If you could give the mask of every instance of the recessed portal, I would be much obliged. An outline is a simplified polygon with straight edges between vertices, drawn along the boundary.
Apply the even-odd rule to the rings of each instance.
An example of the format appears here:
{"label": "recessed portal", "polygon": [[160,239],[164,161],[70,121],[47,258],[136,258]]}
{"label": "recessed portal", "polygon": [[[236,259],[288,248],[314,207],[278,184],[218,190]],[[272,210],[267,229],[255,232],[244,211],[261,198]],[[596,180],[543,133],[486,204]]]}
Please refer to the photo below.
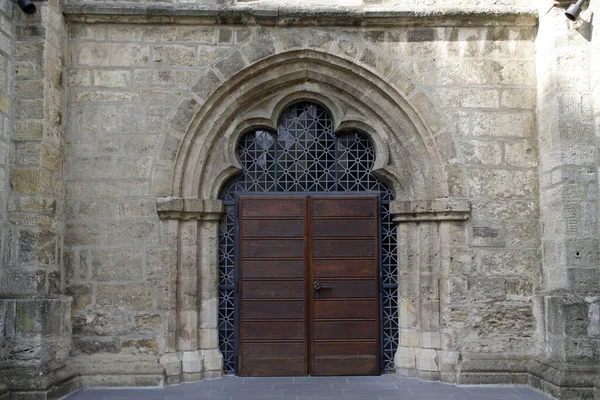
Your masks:
{"label": "recessed portal", "polygon": [[[376,314],[373,331],[365,331],[368,336],[375,335],[376,352],[368,353],[360,346],[353,344],[355,354],[369,354],[359,364],[366,369],[357,373],[364,374],[393,369],[398,340],[397,258],[396,229],[389,214],[389,204],[394,195],[388,186],[372,174],[375,152],[372,143],[366,135],[357,131],[334,133],[331,117],[327,110],[318,104],[305,102],[292,105],[283,113],[276,133],[261,129],[251,130],[242,137],[238,146],[237,157],[243,168],[242,173],[231,180],[222,189],[220,197],[224,202],[226,213],[222,220],[220,233],[219,318],[220,348],[224,358],[224,370],[229,373],[243,373],[244,368],[238,361],[238,354],[245,355],[238,347],[244,343],[243,332],[244,328],[240,318],[241,300],[238,290],[243,271],[243,251],[239,245],[242,233],[238,230],[239,216],[235,202],[247,195],[277,193],[305,199],[318,198],[320,194],[337,195],[367,195],[376,200],[374,219],[378,228],[372,244],[376,274],[374,295]],[[330,307],[337,301],[371,301],[371,297],[351,299],[342,297],[319,302],[314,306],[311,299],[310,305],[304,305],[305,319],[311,307]],[[311,364],[317,355],[307,355],[304,359],[306,371],[318,374]],[[344,350],[334,350],[335,345],[327,349],[328,354],[339,353],[341,358],[347,356]],[[330,232],[333,237],[346,231],[337,225],[334,232]],[[362,334],[356,333],[357,337],[349,342],[362,343]],[[278,232],[279,237],[294,233],[291,226],[286,232]],[[326,299],[328,288],[322,287],[319,291]],[[281,349],[274,359],[281,358],[285,351]],[[340,260],[345,259],[343,254],[330,257]],[[350,374],[353,372],[339,370],[336,374]],[[303,351],[307,353],[312,348],[306,344]],[[268,314],[275,319],[276,312],[271,310]],[[310,335],[306,335],[299,342],[308,341]],[[333,343],[333,335],[324,330],[322,335],[330,335]],[[373,355],[376,355],[376,368],[373,367]],[[329,325],[318,325],[323,329],[330,329]],[[304,294],[309,293],[308,287],[304,287]],[[313,266],[305,272],[314,272]],[[316,283],[307,280],[306,285]],[[334,225],[326,224],[329,229]]]}

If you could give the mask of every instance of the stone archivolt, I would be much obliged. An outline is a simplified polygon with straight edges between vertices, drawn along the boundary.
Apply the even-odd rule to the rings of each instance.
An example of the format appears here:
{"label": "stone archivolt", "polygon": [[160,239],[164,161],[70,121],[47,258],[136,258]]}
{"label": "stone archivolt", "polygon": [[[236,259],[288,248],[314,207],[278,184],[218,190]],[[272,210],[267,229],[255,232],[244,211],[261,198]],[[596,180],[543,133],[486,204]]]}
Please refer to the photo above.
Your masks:
{"label": "stone archivolt", "polygon": [[[419,95],[412,89],[405,93],[386,82],[386,76],[413,88],[408,78],[400,79],[401,72],[386,64],[381,77],[357,64],[322,52],[303,50],[286,52],[266,58],[234,74],[211,94],[202,92],[205,102],[193,88],[189,97],[181,102],[175,120],[188,111],[191,102],[198,102],[199,110],[190,123],[180,123],[180,127],[187,126],[187,131],[183,137],[174,169],[171,197],[157,199],[157,208],[161,218],[181,220],[179,232],[186,232],[188,236],[179,238],[180,260],[177,274],[202,283],[197,294],[200,312],[196,315],[193,307],[184,310],[178,307],[178,352],[166,355],[162,358],[171,382],[201,378],[205,374],[212,376],[221,372],[221,361],[213,361],[214,371],[202,365],[204,354],[210,350],[213,359],[219,357],[217,337],[218,291],[216,278],[218,274],[217,243],[219,203],[216,199],[222,184],[241,169],[234,154],[241,135],[253,128],[262,127],[275,130],[279,116],[288,105],[301,99],[322,103],[332,114],[334,130],[357,129],[368,134],[374,143],[376,151],[374,173],[392,184],[397,197],[405,200],[392,203],[391,209],[398,223],[418,224],[417,229],[426,232],[417,239],[409,241],[403,237],[408,252],[417,254],[422,246],[430,250],[430,258],[438,260],[426,267],[431,273],[427,285],[444,280],[443,257],[434,257],[435,252],[444,252],[443,243],[447,243],[448,221],[465,220],[470,212],[470,203],[464,198],[450,198],[444,166],[452,162],[437,151],[436,139],[449,134],[441,120],[430,120],[436,115],[427,110],[417,110],[411,104],[410,99]],[[427,343],[401,343],[397,363],[407,374],[440,379],[442,368],[446,369],[445,380],[454,381],[453,366],[459,361],[456,349],[443,348],[440,313],[419,312],[423,299],[417,296],[403,298],[400,321],[405,333],[431,338]],[[399,268],[403,286],[421,285],[409,272],[421,266],[405,258]],[[193,87],[206,89],[206,76]],[[438,296],[427,299],[428,305],[441,302]],[[180,281],[177,292],[186,291],[186,284]],[[195,219],[199,220],[202,229],[194,230]],[[427,112],[429,123],[423,121],[420,114]],[[183,243],[198,243],[199,250]],[[184,261],[198,258],[198,265]],[[194,329],[195,321],[200,323],[199,333]],[[198,343],[188,339],[197,335]],[[408,350],[413,358],[405,359]]]}
{"label": "stone archivolt", "polygon": [[[428,109],[419,109],[425,105],[419,101],[415,107],[411,98],[421,100],[424,94],[416,91],[409,78],[381,58],[372,60],[376,74],[355,63],[333,55],[311,50],[302,50],[281,53],[255,63],[226,79],[212,94],[206,93],[208,74],[203,75],[181,102],[173,120],[178,128],[188,127],[182,139],[173,173],[172,196],[188,198],[216,198],[222,183],[240,169],[235,157],[235,147],[240,135],[252,127],[262,126],[275,129],[279,115],[289,103],[302,99],[320,102],[332,112],[335,130],[356,128],[368,134],[374,142],[376,150],[375,173],[391,183],[399,198],[412,199],[430,199],[460,194],[448,189],[444,167],[452,162],[445,153],[440,154],[436,142],[440,137],[453,148],[451,133],[446,130],[444,122]],[[200,108],[191,122],[178,120],[190,107],[190,103]],[[405,83],[405,91],[391,85],[389,81]],[[241,50],[243,60],[251,58]]]}

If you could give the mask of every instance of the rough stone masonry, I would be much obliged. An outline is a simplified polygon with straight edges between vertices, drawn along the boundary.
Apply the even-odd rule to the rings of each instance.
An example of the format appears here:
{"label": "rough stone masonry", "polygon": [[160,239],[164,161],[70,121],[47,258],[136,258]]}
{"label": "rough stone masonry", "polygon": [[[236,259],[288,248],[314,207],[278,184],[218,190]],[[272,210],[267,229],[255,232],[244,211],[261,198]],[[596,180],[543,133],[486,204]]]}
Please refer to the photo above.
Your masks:
{"label": "rough stone masonry", "polygon": [[316,100],[328,108],[337,127],[356,127],[369,135],[376,150],[375,172],[396,191],[391,210],[398,231],[399,333],[395,365],[397,374],[467,384],[504,383],[528,384],[559,399],[600,399],[600,240],[598,220],[600,109],[600,29],[593,29],[600,2],[589,0],[579,21],[569,22],[563,15],[568,2],[513,0],[282,1],[185,0],[147,1],[61,0],[35,1],[37,12],[27,16],[10,0],[0,2],[0,399],[53,399],[85,386],[153,386],[221,377],[223,365],[218,332],[218,244],[223,205],[218,196],[221,185],[240,170],[234,154],[238,138],[251,127],[277,127],[278,112],[297,100]]}

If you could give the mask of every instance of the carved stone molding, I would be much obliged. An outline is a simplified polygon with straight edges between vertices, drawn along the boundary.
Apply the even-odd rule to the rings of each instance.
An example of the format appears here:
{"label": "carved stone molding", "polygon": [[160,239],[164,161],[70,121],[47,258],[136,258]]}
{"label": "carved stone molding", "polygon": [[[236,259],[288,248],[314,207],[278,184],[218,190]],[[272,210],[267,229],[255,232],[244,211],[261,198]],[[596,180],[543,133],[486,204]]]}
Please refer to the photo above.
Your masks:
{"label": "carved stone molding", "polygon": [[156,208],[160,219],[165,220],[169,219],[182,220],[219,220],[223,212],[223,203],[219,200],[208,200],[189,198],[166,197],[156,198]]}
{"label": "carved stone molding", "polygon": [[398,223],[407,222],[434,221],[463,221],[468,219],[471,209],[471,204],[469,200],[465,198],[438,198],[431,200],[395,201],[390,204],[390,211],[393,216],[393,220]]}

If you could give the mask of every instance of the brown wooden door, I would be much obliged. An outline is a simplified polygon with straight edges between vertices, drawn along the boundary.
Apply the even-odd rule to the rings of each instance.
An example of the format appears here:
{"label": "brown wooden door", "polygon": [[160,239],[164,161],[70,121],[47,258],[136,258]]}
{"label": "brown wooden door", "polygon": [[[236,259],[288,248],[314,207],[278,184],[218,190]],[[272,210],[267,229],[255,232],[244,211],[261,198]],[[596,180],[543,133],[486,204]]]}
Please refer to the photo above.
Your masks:
{"label": "brown wooden door", "polygon": [[290,197],[273,196],[267,197],[247,196],[239,199],[238,253],[239,257],[239,360],[238,375],[245,376],[335,375],[363,375],[379,373],[378,237],[377,197],[340,197],[336,196]]}
{"label": "brown wooden door", "polygon": [[282,376],[304,375],[308,374],[307,353],[308,348],[306,314],[306,240],[305,236],[306,198],[300,197],[240,197],[238,213],[239,223],[238,232],[239,292],[239,339],[238,372],[239,376]]}
{"label": "brown wooden door", "polygon": [[375,197],[324,197],[310,198],[309,214],[310,224],[309,262],[313,286],[310,306],[312,327],[310,337],[311,375],[371,375],[380,373],[379,351],[378,260],[378,203]]}

